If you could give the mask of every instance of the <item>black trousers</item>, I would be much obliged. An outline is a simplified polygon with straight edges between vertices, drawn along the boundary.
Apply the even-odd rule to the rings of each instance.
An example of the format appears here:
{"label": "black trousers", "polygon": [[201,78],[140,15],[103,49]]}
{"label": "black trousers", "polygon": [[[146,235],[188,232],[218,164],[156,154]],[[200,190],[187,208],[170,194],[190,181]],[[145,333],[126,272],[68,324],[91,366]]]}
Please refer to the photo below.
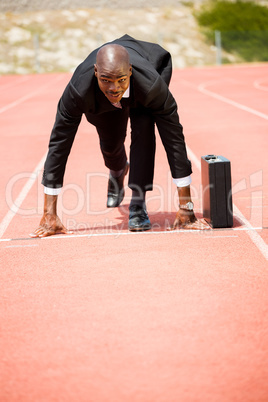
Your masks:
{"label": "black trousers", "polygon": [[114,110],[98,115],[87,116],[88,121],[95,126],[99,136],[100,146],[106,167],[113,170],[120,170],[124,168],[127,160],[125,145],[125,141],[128,121],[130,118],[131,132],[130,161],[129,182],[128,184],[131,189],[137,190],[148,191],[152,190],[153,186],[155,151],[155,124],[152,114],[146,109],[141,107],[137,108],[130,108],[127,106],[121,109],[117,108]]}

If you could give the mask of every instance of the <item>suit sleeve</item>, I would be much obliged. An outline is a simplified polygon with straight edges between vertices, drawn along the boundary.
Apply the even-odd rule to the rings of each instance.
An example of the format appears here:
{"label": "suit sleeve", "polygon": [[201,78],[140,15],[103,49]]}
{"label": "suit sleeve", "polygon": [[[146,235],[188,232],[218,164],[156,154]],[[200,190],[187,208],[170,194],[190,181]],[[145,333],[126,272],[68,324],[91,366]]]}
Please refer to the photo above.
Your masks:
{"label": "suit sleeve", "polygon": [[179,120],[179,116],[177,110],[177,104],[168,87],[161,77],[158,76],[147,95],[145,107],[151,109],[163,144],[165,149],[173,178],[180,178],[188,176],[192,173],[191,164],[187,156],[184,134],[183,133],[183,128]]}
{"label": "suit sleeve", "polygon": [[51,133],[48,153],[44,168],[42,183],[45,187],[54,188],[58,188],[62,187],[65,170],[68,157],[79,125],[82,117],[82,102],[80,97],[76,90],[70,82],[67,86],[58,104],[55,122]]}

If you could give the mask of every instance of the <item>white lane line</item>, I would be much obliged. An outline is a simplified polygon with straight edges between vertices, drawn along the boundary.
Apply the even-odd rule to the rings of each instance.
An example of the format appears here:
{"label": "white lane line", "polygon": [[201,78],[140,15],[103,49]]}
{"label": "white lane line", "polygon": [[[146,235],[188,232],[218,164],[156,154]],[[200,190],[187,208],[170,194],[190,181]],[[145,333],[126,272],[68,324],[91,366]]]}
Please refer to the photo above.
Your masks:
{"label": "white lane line", "polygon": [[201,171],[201,162],[194,153],[188,146],[189,145],[186,145],[187,149],[187,152],[189,156],[189,158],[194,164],[199,171],[200,173]]}
{"label": "white lane line", "polygon": [[[210,85],[215,84],[215,81],[212,81],[201,84],[197,87],[193,86],[193,84],[187,81],[183,81],[188,85],[207,95],[236,107],[245,111],[251,113],[267,120],[268,120],[268,115],[262,113],[246,106],[236,102],[228,98],[222,96],[205,88],[206,86]],[[268,259],[268,245],[264,241],[260,235],[256,232],[248,220],[244,216],[241,212],[237,207],[237,206],[233,204],[233,208],[234,212],[245,226],[247,229],[247,233],[253,242],[264,256],[267,261]],[[189,148],[187,148],[190,158],[196,166],[199,171],[201,171],[201,163],[193,152]]]}
{"label": "white lane line", "polygon": [[212,85],[216,83],[215,81],[209,81],[198,85],[197,89],[202,93],[210,96],[216,99],[221,101],[252,114],[253,114],[266,120],[268,120],[268,115],[251,108],[242,104],[237,102],[218,94],[218,93],[211,91],[206,88],[207,86]]}
{"label": "white lane line", "polygon": [[5,90],[11,87],[17,86],[26,81],[30,80],[30,76],[26,76],[24,77],[20,76],[20,78],[14,81],[8,83],[4,83],[2,84],[0,80],[0,91]]}
{"label": "white lane line", "polygon": [[[15,215],[16,214],[27,195],[34,183],[37,178],[40,171],[43,167],[47,152],[42,158],[21,191],[19,195],[5,216],[0,224],[0,238],[1,238]],[[32,92],[22,97],[0,109],[0,114],[18,105],[42,92],[45,89],[66,77],[63,75],[59,75],[53,80],[51,80],[46,84],[38,88],[38,90]]]}
{"label": "white lane line", "polygon": [[[43,166],[47,154],[45,154],[30,177],[12,206],[4,218],[0,225],[0,242],[12,241],[17,239],[1,239],[2,236],[24,200],[29,192],[37,177],[39,172]],[[128,232],[88,234],[82,235],[66,235],[62,236],[60,235],[41,238],[41,240],[60,239],[65,239],[87,237],[87,238],[94,237],[113,236],[118,237],[122,235],[131,235],[144,234],[149,235],[156,234],[189,233],[210,233],[210,231],[190,230],[186,230],[185,229],[172,231],[140,232],[136,233]],[[268,261],[268,247],[260,235],[255,231],[263,228],[255,228],[251,225],[235,205],[233,205],[234,212],[246,228],[241,228],[227,229],[230,230],[245,230],[253,242]],[[191,149],[187,146],[187,151],[190,158],[196,166],[199,171],[201,171],[201,163]],[[32,240],[30,238],[26,240]],[[16,240],[22,240],[21,238]]]}
{"label": "white lane line", "polygon": [[234,228],[223,228],[207,230],[203,231],[204,230],[179,229],[171,231],[167,230],[137,232],[125,231],[127,232],[113,232],[95,233],[60,235],[61,234],[40,238],[33,238],[29,237],[23,238],[4,238],[0,239],[0,243],[8,242],[21,241],[35,241],[46,240],[65,239],[100,237],[113,236],[117,238],[121,236],[155,235],[168,234],[182,234],[187,233],[203,235],[206,237],[220,238],[231,237],[239,237],[235,234],[218,235],[218,233],[228,232],[243,231],[252,231],[268,229],[268,228],[258,227],[250,227],[252,228],[244,227],[238,227]]}
{"label": "white lane line", "polygon": [[253,228],[249,221],[247,220],[241,212],[236,205],[233,204],[233,209],[236,216],[241,220],[248,230],[246,231],[248,235],[251,239],[252,241],[257,247],[263,255],[264,256],[267,261],[268,259],[268,246],[263,239],[256,231],[257,230],[252,230]]}
{"label": "white lane line", "polygon": [[31,98],[32,98],[37,95],[50,86],[63,79],[65,77],[62,75],[58,76],[57,75],[56,79],[52,80],[40,87],[36,90],[20,98],[13,102],[12,102],[1,108],[0,109],[0,113],[2,113],[18,105]]}
{"label": "white lane line", "polygon": [[[182,229],[179,229],[170,231],[169,230],[155,231],[149,231],[133,232],[129,231],[123,232],[116,232],[96,233],[78,234],[72,235],[70,234],[49,236],[45,237],[37,238],[30,238],[32,237],[24,238],[18,238],[0,239],[0,244],[1,242],[20,241],[32,241],[49,240],[64,239],[83,238],[100,237],[113,236],[117,238],[121,236],[129,236],[148,235],[171,234],[176,234],[193,233],[200,234],[200,232],[205,233],[205,231],[198,230]],[[206,232],[211,233],[208,229]]]}
{"label": "white lane line", "polygon": [[[267,78],[263,78],[261,79],[255,80],[253,84],[254,88],[265,91],[268,91],[268,82]],[[263,85],[262,84],[263,82],[267,84]]]}
{"label": "white lane line", "polygon": [[8,227],[14,216],[15,216],[19,209],[29,192],[37,178],[40,171],[43,167],[47,152],[42,158],[31,175],[19,194],[0,224],[0,238],[2,237]]}

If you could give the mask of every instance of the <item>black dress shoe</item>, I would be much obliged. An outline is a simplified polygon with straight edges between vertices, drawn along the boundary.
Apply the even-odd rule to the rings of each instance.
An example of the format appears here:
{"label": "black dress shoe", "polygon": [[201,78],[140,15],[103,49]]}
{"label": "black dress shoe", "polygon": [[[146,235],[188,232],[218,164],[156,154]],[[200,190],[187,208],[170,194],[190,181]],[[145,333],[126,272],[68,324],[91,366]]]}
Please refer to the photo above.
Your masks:
{"label": "black dress shoe", "polygon": [[127,162],[125,166],[124,170],[120,176],[116,178],[114,178],[110,173],[109,177],[108,186],[107,203],[107,207],[109,208],[118,207],[122,201],[124,197],[125,193],[124,188],[124,179],[128,172],[129,168],[129,163]]}
{"label": "black dress shoe", "polygon": [[128,227],[130,231],[143,231],[151,229],[151,224],[147,214],[147,211],[142,207],[138,205],[131,205],[129,209],[129,220]]}

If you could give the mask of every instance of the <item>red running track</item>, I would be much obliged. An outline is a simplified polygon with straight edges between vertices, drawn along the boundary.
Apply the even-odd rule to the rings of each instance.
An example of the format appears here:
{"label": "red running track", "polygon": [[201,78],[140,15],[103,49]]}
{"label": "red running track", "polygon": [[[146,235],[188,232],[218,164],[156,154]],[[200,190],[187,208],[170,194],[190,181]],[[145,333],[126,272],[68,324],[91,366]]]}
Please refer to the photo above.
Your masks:
{"label": "red running track", "polygon": [[263,402],[268,400],[268,256],[267,245],[268,209],[267,158],[268,111],[268,64],[175,70],[170,88],[178,102],[179,112],[194,170],[192,190],[197,215],[202,217],[200,165],[200,156],[212,153],[223,155],[231,160],[235,223],[234,228],[201,232],[185,231],[167,232],[166,228],[174,218],[177,201],[163,148],[157,138],[155,190],[147,196],[147,204],[153,228],[150,232],[134,234],[127,231],[129,190],[121,208],[106,210],[107,172],[102,161],[94,128],[83,121],[79,129],[68,164],[63,192],[59,198],[60,216],[66,225],[75,232],[72,236],[56,236],[44,239],[29,239],[28,234],[38,225],[42,211],[43,188],[40,184],[41,172],[58,99],[71,75],[64,74],[0,77],[1,165],[0,235],[1,271],[0,401],[69,401],[216,402]]}

